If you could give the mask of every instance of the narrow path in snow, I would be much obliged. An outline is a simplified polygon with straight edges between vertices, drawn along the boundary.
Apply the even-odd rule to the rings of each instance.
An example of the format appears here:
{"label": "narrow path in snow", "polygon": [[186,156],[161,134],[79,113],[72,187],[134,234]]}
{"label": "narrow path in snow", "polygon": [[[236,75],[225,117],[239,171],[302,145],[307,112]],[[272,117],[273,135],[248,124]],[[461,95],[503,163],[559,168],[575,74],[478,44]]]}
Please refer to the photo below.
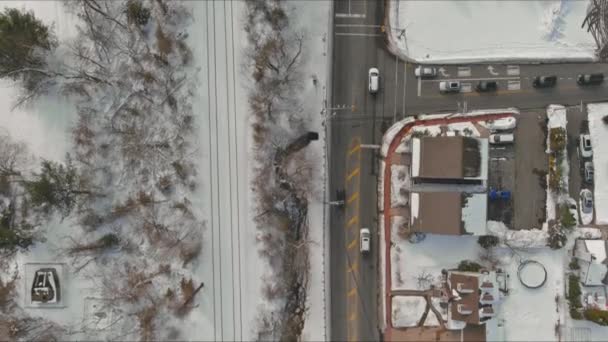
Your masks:
{"label": "narrow path in snow", "polygon": [[237,103],[235,84],[236,74],[234,31],[234,3],[223,1],[207,1],[202,7],[204,12],[199,20],[205,21],[206,32],[201,67],[203,82],[201,89],[201,97],[207,97],[207,112],[203,115],[202,132],[202,143],[206,145],[202,152],[208,159],[208,165],[202,165],[208,173],[205,192],[209,194],[209,216],[206,237],[211,248],[212,264],[212,283],[208,290],[212,292],[212,315],[214,330],[213,339],[226,341],[235,340],[243,340],[243,321],[241,291],[241,226],[239,198],[247,193],[242,187],[243,182],[239,180],[239,160],[240,144],[244,143],[244,138],[239,132],[240,123],[237,119]]}

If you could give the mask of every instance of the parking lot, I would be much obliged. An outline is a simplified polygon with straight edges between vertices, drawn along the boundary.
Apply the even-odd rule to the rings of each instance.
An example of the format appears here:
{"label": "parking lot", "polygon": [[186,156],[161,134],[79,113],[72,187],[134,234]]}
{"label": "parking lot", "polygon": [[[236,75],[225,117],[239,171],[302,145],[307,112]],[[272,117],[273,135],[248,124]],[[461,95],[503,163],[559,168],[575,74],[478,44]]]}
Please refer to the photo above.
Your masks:
{"label": "parking lot", "polygon": [[513,229],[524,229],[539,228],[545,219],[546,213],[545,204],[546,200],[545,179],[547,168],[547,158],[545,152],[545,135],[544,128],[546,116],[545,112],[522,112],[518,119],[517,127],[514,131],[515,144],[505,145],[494,145],[490,147],[489,164],[490,170],[488,183],[489,189],[511,191],[511,200],[502,199],[490,200],[488,206],[488,219],[502,221],[509,227]]}

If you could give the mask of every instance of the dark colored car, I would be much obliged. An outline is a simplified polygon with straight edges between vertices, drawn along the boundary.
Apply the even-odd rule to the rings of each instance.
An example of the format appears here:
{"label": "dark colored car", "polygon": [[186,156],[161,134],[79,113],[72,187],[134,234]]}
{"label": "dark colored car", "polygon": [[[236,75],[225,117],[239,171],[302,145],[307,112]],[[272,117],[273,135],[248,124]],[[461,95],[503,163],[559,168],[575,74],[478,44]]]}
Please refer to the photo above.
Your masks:
{"label": "dark colored car", "polygon": [[492,92],[497,90],[498,86],[497,87],[497,82],[493,81],[481,81],[477,84],[476,89],[479,92]]}
{"label": "dark colored car", "polygon": [[35,273],[31,290],[31,301],[41,303],[56,303],[60,301],[60,288],[59,279],[55,268],[43,268],[36,271]]}
{"label": "dark colored car", "polygon": [[533,86],[537,88],[540,88],[551,87],[555,86],[557,81],[557,77],[553,75],[549,76],[538,76],[534,78],[533,82]]}
{"label": "dark colored car", "polygon": [[577,83],[580,85],[597,85],[601,84],[604,80],[604,75],[601,73],[596,73],[592,74],[579,74],[577,77]]}

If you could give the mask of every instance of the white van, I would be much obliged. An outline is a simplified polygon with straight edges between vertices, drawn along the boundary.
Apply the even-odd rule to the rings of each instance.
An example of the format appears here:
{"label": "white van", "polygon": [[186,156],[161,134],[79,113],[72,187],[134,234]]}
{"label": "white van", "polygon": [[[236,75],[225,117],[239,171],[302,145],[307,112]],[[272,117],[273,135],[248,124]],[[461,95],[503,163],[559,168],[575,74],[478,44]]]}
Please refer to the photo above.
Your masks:
{"label": "white van", "polygon": [[368,88],[370,93],[374,94],[378,92],[379,88],[379,69],[373,67],[369,69],[368,76]]}
{"label": "white van", "polygon": [[511,144],[514,142],[514,138],[513,134],[493,134],[489,136],[489,140],[490,144]]}
{"label": "white van", "polygon": [[360,233],[360,252],[365,254],[369,252],[371,248],[371,239],[370,230],[367,228],[361,228]]}

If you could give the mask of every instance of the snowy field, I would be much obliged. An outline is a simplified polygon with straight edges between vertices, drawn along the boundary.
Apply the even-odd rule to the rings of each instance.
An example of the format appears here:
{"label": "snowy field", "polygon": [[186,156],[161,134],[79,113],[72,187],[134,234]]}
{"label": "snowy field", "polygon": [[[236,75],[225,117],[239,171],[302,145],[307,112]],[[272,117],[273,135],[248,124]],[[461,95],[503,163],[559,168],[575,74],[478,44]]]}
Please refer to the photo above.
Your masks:
{"label": "snowy field", "polygon": [[608,114],[608,103],[600,103],[598,104],[589,104],[587,107],[590,133],[593,151],[593,163],[595,171],[594,182],[594,203],[596,219],[596,224],[608,224],[608,147],[605,145],[608,140],[608,126],[601,119]]}
{"label": "snowy field", "polygon": [[[585,18],[588,1],[573,1],[563,0],[545,1],[541,0],[525,1],[420,1],[390,0],[390,21],[392,41],[403,54],[418,61],[431,63],[504,60],[593,60],[595,47],[593,37],[580,26]],[[401,33],[405,28],[405,36]]]}

